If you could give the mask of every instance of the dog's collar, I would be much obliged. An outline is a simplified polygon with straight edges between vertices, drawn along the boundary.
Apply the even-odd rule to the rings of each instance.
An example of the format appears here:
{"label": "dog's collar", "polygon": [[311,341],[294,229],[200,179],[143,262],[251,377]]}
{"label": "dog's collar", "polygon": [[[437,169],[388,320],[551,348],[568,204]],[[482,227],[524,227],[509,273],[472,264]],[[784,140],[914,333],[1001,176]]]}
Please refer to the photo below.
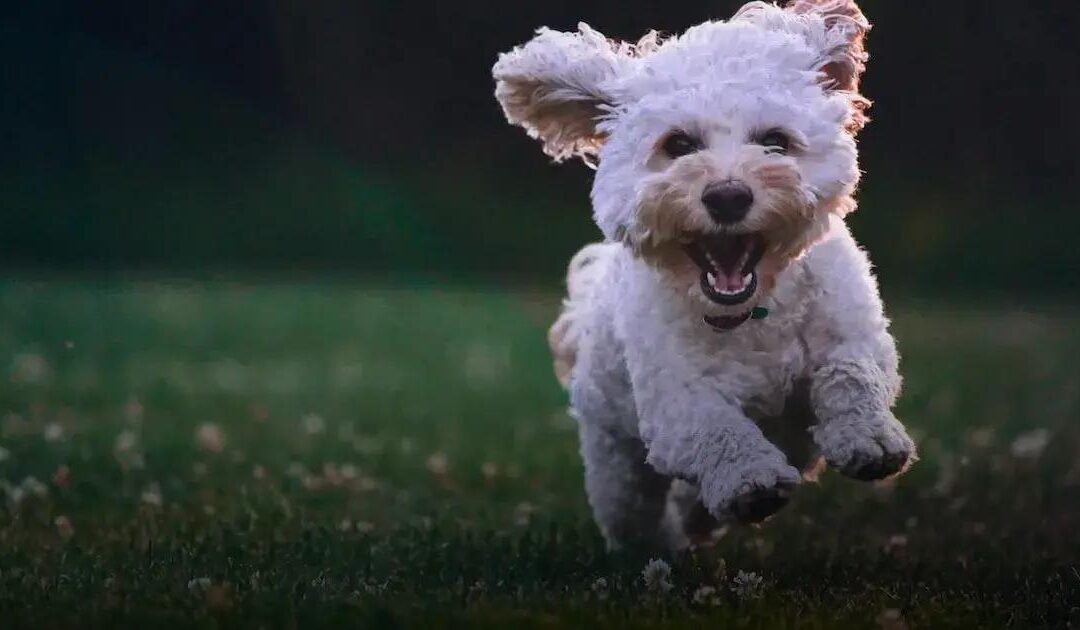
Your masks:
{"label": "dog's collar", "polygon": [[703,321],[717,332],[728,332],[740,326],[748,320],[758,320],[766,318],[769,313],[768,308],[757,306],[741,314],[729,316],[704,316]]}

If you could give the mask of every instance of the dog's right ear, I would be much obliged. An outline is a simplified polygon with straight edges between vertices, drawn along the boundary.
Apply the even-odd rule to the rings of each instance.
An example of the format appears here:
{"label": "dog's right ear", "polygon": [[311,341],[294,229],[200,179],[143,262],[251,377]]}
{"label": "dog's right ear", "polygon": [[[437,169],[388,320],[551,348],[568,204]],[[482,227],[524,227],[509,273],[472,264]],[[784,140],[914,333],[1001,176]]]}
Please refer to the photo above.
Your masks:
{"label": "dog's right ear", "polygon": [[576,156],[587,158],[597,154],[605,136],[597,129],[597,120],[616,104],[604,86],[635,60],[631,48],[611,41],[582,22],[577,33],[560,32],[541,27],[533,39],[509,52],[501,54],[493,69],[496,86],[495,94],[509,122],[524,127],[529,135],[542,141],[544,152],[559,161]]}

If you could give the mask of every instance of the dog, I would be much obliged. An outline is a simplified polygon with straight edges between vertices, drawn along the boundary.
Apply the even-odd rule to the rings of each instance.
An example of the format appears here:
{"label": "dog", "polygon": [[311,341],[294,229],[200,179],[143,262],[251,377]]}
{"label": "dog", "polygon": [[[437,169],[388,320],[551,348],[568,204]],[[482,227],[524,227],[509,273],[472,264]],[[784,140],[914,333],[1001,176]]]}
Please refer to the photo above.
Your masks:
{"label": "dog", "polygon": [[[795,488],[823,463],[858,480],[879,480],[902,473],[916,460],[915,444],[891,410],[901,389],[897,353],[869,261],[845,225],[860,177],[856,140],[870,103],[859,93],[869,22],[853,0],[795,0],[783,7],[758,1],[745,4],[731,19],[706,22],[667,39],[652,31],[635,43],[613,41],[582,22],[575,33],[540,28],[532,40],[500,56],[493,68],[497,98],[508,121],[525,129],[556,162],[579,156],[597,170],[590,199],[604,242],[587,246],[571,262],[564,310],[549,334],[557,375],[569,392],[571,409],[578,422],[587,496],[596,521],[611,548],[645,543],[678,549],[701,539],[720,522],[762,522],[786,504]],[[765,427],[779,426],[795,437],[787,446],[765,435]]]}

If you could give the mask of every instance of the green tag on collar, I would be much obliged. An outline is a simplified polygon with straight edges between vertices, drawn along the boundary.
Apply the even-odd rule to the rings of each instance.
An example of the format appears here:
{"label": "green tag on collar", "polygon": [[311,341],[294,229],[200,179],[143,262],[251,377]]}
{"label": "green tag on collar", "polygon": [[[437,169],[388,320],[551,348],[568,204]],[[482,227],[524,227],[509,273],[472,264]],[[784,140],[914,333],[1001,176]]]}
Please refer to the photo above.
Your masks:
{"label": "green tag on collar", "polygon": [[765,319],[769,315],[769,311],[766,307],[757,306],[752,309],[750,315],[750,319],[754,320],[758,320]]}

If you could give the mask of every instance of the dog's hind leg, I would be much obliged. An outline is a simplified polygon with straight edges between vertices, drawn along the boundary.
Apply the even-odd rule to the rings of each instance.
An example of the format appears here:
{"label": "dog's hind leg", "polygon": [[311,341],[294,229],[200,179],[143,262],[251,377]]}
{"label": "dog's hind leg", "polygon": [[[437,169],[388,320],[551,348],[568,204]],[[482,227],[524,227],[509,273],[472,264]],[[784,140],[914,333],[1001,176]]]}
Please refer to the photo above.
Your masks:
{"label": "dog's hind leg", "polygon": [[606,272],[610,261],[617,252],[618,246],[608,243],[594,243],[586,246],[573,257],[569,265],[566,278],[567,294],[559,316],[548,332],[548,341],[552,354],[556,377],[564,388],[568,388],[580,346],[583,342],[584,333],[589,323],[589,314],[593,305],[593,293]]}
{"label": "dog's hind leg", "polygon": [[585,469],[585,483],[588,499],[596,521],[611,548],[678,549],[685,545],[681,535],[665,517],[668,490],[671,484],[671,479],[660,474],[645,462],[646,452],[644,445],[639,440],[616,429],[583,422],[580,427],[581,447]]}
{"label": "dog's hind leg", "polygon": [[701,501],[699,487],[680,479],[676,479],[672,482],[667,499],[667,512],[666,517],[669,521],[668,528],[682,533],[682,537],[675,537],[678,542],[687,545],[701,545],[708,546],[715,542],[714,534],[722,525],[707,509]]}
{"label": "dog's hind leg", "polygon": [[[636,414],[627,374],[614,344],[598,343],[584,349],[575,368],[571,391],[572,406],[579,423],[580,445],[585,471],[585,486],[594,517],[610,548],[677,549],[684,546],[680,531],[664,518],[670,478],[656,472],[646,461],[646,449],[640,439],[627,432],[624,427],[636,424]],[[598,333],[593,340],[602,340],[606,336]]]}
{"label": "dog's hind leg", "polygon": [[588,499],[596,521],[611,548],[676,549],[684,546],[681,533],[665,515],[666,500],[671,480],[653,469],[646,461],[646,449],[641,440],[630,431],[637,426],[636,408],[621,344],[615,336],[610,317],[604,317],[599,311],[578,303],[575,315],[589,318],[577,323],[582,331],[574,338],[581,344],[574,347],[576,358],[569,384],[572,410],[579,423],[580,447],[585,469],[585,483]]}

